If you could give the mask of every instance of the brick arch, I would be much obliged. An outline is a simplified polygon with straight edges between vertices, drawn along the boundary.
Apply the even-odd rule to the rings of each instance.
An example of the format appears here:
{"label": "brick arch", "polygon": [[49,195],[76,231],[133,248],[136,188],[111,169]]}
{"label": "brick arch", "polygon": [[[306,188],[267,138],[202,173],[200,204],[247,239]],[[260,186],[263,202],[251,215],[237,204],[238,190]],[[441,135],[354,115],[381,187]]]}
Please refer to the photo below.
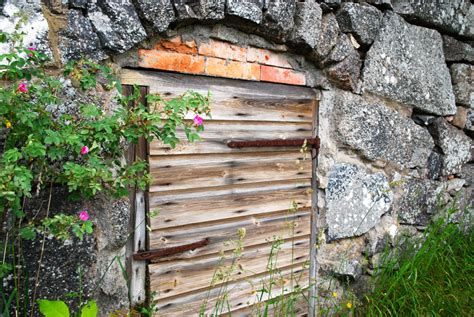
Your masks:
{"label": "brick arch", "polygon": [[256,47],[250,45],[242,46],[221,40],[211,39],[206,42],[200,42],[193,39],[184,40],[178,35],[172,38],[161,40],[151,48],[138,50],[138,66],[142,68],[154,69],[201,75],[238,79],[298,85],[306,85],[307,82],[305,72],[295,69],[288,58],[282,53]]}

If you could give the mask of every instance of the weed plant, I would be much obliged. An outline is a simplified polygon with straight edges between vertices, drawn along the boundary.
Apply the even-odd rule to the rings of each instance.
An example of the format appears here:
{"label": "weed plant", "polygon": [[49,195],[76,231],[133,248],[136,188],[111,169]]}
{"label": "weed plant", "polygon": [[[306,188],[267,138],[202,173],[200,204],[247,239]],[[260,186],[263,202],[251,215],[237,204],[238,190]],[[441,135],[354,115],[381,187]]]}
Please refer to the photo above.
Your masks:
{"label": "weed plant", "polygon": [[455,223],[451,221],[452,215],[459,211],[454,207],[449,207],[448,216],[440,218],[429,225],[420,239],[409,239],[393,252],[386,251],[381,264],[375,275],[373,292],[365,297],[365,304],[358,310],[357,315],[362,316],[474,316],[473,302],[474,298],[474,251],[473,247],[474,237],[469,215],[466,211],[461,222]]}

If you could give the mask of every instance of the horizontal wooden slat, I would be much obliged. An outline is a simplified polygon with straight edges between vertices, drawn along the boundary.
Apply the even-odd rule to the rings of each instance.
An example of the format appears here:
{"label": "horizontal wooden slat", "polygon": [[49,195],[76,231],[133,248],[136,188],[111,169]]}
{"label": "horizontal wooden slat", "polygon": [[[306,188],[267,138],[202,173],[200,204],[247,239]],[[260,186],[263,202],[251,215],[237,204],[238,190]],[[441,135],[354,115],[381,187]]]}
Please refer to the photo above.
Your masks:
{"label": "horizontal wooden slat", "polygon": [[[295,99],[290,100],[274,99],[270,97],[257,100],[226,96],[221,99],[216,97],[212,97],[209,104],[211,117],[202,116],[205,124],[212,120],[216,120],[230,122],[270,122],[293,123],[312,123],[312,119],[314,104],[313,99]],[[196,114],[192,112],[187,112],[184,119],[192,120]],[[150,105],[151,109],[160,110],[162,105],[158,104]],[[160,92],[151,90],[151,93],[157,94]],[[178,96],[169,96],[173,98]],[[165,119],[164,115],[162,118]]]}
{"label": "horizontal wooden slat", "polygon": [[[236,239],[239,229],[244,228],[246,231],[246,238],[244,241],[244,246],[248,246],[262,244],[268,240],[275,236],[285,239],[292,237],[299,237],[308,235],[310,232],[310,211],[299,211],[295,213],[286,212],[252,217],[240,218],[230,222],[226,221],[209,223],[195,224],[188,226],[177,227],[157,230],[154,230],[149,233],[150,249],[177,246],[187,244],[202,240],[208,238],[210,242],[205,246],[191,251],[187,251],[176,255],[161,259],[161,261],[166,261],[172,259],[185,259],[193,257],[216,253],[222,251],[232,250],[234,246],[224,243],[230,239]],[[294,225],[294,230],[289,230],[289,225]]]}
{"label": "horizontal wooden slat", "polygon": [[289,298],[282,302],[284,303],[272,304],[269,300],[262,302],[257,303],[253,305],[240,309],[232,311],[232,317],[264,316],[267,308],[267,316],[290,317],[307,317],[309,304],[307,292],[305,292],[305,296],[301,295]]}
{"label": "horizontal wooden slat", "polygon": [[259,162],[272,162],[277,157],[282,160],[290,160],[294,159],[296,164],[296,160],[302,161],[303,160],[310,160],[310,154],[299,153],[301,151],[293,151],[289,152],[262,152],[240,153],[230,153],[208,154],[194,154],[191,160],[188,155],[164,155],[150,156],[149,158],[150,170],[165,168],[176,167],[199,166],[205,164],[230,164],[233,162],[242,162],[246,163]]}
{"label": "horizontal wooden slat", "polygon": [[[212,283],[213,276],[219,267],[226,269],[230,267],[234,261],[235,269],[230,272],[229,280],[237,280],[263,273],[268,269],[264,264],[268,262],[271,254],[273,255],[272,262],[272,268],[281,268],[290,266],[298,263],[303,267],[304,263],[308,261],[309,247],[309,236],[304,239],[299,239],[295,241],[287,241],[281,244],[278,249],[274,248],[269,244],[244,249],[243,253],[237,258],[230,254],[223,258],[219,255],[204,258],[166,262],[162,262],[157,264],[151,264],[149,267],[151,286],[151,291],[156,291],[161,299],[208,288]],[[222,284],[222,280],[216,279],[213,285],[216,286]]]}
{"label": "horizontal wooden slat", "polygon": [[189,76],[171,73],[141,70],[136,70],[122,69],[120,75],[122,84],[139,84],[144,86],[148,86],[153,90],[162,92],[165,97],[170,95],[179,95],[188,90],[192,90],[198,92],[206,94],[209,90],[214,98],[218,98],[222,96],[232,96],[256,99],[265,99],[270,97],[277,99],[316,99],[316,94],[314,90],[310,88],[267,83],[215,78],[203,76]]}
{"label": "horizontal wooden slat", "polygon": [[158,211],[158,215],[151,218],[151,227],[153,230],[196,223],[203,223],[217,220],[238,218],[246,216],[251,216],[289,210],[292,206],[293,200],[299,209],[311,208],[311,193],[309,179],[305,183],[301,183],[297,186],[290,184],[283,186],[263,186],[257,189],[254,184],[253,190],[239,188],[235,189],[221,190],[214,189],[214,192],[210,190],[206,193],[188,194],[183,194],[174,198],[173,200],[166,198],[170,196],[156,197],[156,193],[150,195],[151,204],[150,209]]}
{"label": "horizontal wooden slat", "polygon": [[[243,152],[256,151],[255,148],[245,149],[232,149],[227,146],[227,142],[234,140],[278,139],[311,138],[311,123],[290,124],[278,123],[269,123],[257,122],[259,123],[245,122],[231,123],[219,121],[208,121],[205,125],[205,130],[200,133],[201,139],[192,143],[186,140],[185,133],[179,130],[177,135],[180,140],[175,149],[171,149],[171,147],[159,141],[153,141],[150,145],[150,155],[209,153],[228,153],[232,152],[236,153]],[[256,149],[262,151],[269,151],[273,149],[280,151],[284,150],[295,152],[299,152],[299,147],[274,147],[274,148]]]}
{"label": "horizontal wooden slat", "polygon": [[294,158],[280,159],[277,155],[271,160],[246,162],[237,160],[229,162],[182,166],[154,169],[151,174],[153,179],[150,188],[150,192],[183,189],[187,189],[209,187],[238,184],[245,184],[268,181],[279,181],[311,178],[311,160],[302,161],[298,165],[296,162],[298,155],[294,155]]}
{"label": "horizontal wooden slat", "polygon": [[[230,312],[250,306],[257,302],[266,302],[268,299],[277,297],[291,292],[296,284],[303,289],[307,288],[309,284],[309,277],[308,270],[302,268],[299,264],[294,267],[283,270],[273,278],[274,282],[271,293],[265,293],[262,295],[258,290],[265,288],[269,288],[270,282],[270,278],[268,274],[264,274],[245,280],[241,280],[234,283],[230,283],[225,290],[229,294],[228,299],[225,304],[226,309],[220,312],[225,316],[230,309]],[[213,315],[215,302],[218,298],[223,296],[223,290],[217,287],[207,291],[174,297],[157,301],[158,312],[157,316],[169,317],[173,316],[199,316],[200,307],[207,301],[207,305],[203,312],[205,316],[209,316]]]}

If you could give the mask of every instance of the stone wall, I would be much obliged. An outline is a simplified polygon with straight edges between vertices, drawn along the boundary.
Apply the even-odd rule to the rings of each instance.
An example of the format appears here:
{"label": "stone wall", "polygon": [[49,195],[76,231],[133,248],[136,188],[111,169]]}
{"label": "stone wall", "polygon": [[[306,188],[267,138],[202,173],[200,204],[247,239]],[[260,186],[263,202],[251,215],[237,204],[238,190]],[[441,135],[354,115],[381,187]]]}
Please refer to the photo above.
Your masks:
{"label": "stone wall", "polygon": [[[197,74],[310,86],[320,90],[319,131],[322,142],[318,160],[320,249],[318,261],[322,275],[352,280],[354,286],[363,283],[376,267],[382,248],[387,242],[394,243],[403,234],[417,235],[435,214],[441,197],[445,202],[454,201],[462,208],[472,206],[472,138],[474,130],[474,5],[468,0],[437,1],[433,0],[302,1],[226,0],[133,0],[6,1],[3,5],[0,25],[2,30],[11,30],[18,19],[17,13],[27,14],[30,20],[25,26],[27,45],[36,47],[51,56],[56,66],[84,55],[96,60],[107,60],[121,67],[149,68]],[[105,209],[108,216],[98,218],[94,240],[88,241],[90,251],[85,264],[91,268],[91,281],[97,281],[102,276],[99,268],[116,255],[123,255],[124,233],[128,219],[126,203],[112,205],[106,199],[95,201],[97,210]],[[105,311],[126,306],[126,289],[111,274],[102,287],[100,296]],[[55,283],[69,285],[73,274],[56,279]],[[51,268],[64,276],[65,268],[51,262]],[[67,253],[84,247],[72,244]],[[88,296],[98,296],[92,289]]]}

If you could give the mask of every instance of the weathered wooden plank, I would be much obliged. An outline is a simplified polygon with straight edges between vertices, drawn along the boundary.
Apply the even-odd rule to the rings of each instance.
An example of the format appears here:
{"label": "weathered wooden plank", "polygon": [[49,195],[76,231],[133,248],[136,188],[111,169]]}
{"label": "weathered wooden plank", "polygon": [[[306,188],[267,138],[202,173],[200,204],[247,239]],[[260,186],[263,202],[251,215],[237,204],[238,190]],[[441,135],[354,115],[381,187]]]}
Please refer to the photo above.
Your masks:
{"label": "weathered wooden plank", "polygon": [[299,164],[295,161],[309,160],[310,156],[309,153],[305,155],[297,151],[293,151],[289,152],[262,152],[240,153],[235,153],[203,154],[194,154],[191,160],[188,155],[168,155],[150,156],[149,158],[150,170],[175,167],[199,166],[205,164],[231,164],[234,162],[238,163],[242,162],[246,163],[259,162],[270,162],[274,161],[276,156],[282,160],[294,160],[295,164]]}
{"label": "weathered wooden plank", "polygon": [[199,312],[203,303],[207,303],[203,312],[205,316],[213,316],[215,304],[217,299],[228,293],[228,299],[225,303],[225,309],[221,310],[219,315],[226,315],[230,310],[231,312],[246,307],[251,306],[257,302],[266,302],[268,299],[291,293],[295,286],[298,285],[303,289],[307,288],[309,284],[309,277],[307,269],[302,268],[298,263],[295,267],[283,269],[273,279],[275,283],[272,287],[272,291],[267,293],[262,293],[258,291],[263,288],[269,288],[270,282],[270,276],[267,274],[258,275],[246,280],[241,280],[230,284],[224,289],[219,287],[213,288],[208,291],[173,297],[157,301],[158,312],[157,316],[169,317],[174,316],[199,316]]}
{"label": "weathered wooden plank", "polygon": [[297,164],[296,162],[298,154],[290,158],[282,159],[277,156],[261,162],[255,161],[248,162],[235,160],[228,162],[214,163],[197,165],[193,164],[186,166],[171,166],[167,168],[161,168],[152,170],[152,183],[150,187],[150,192],[185,189],[220,186],[238,184],[245,184],[268,181],[278,181],[304,179],[311,178],[312,173],[311,168],[311,160],[302,161]]}
{"label": "weathered wooden plank", "polygon": [[280,152],[284,150],[298,153],[299,147],[279,147],[260,149],[251,148],[249,149],[232,149],[227,146],[227,142],[234,140],[278,139],[311,138],[311,123],[290,124],[255,122],[243,122],[233,123],[218,121],[209,121],[205,123],[205,130],[200,135],[202,139],[191,143],[187,140],[183,131],[178,130],[177,136],[180,140],[175,149],[159,141],[153,141],[150,145],[151,151],[151,155],[209,153],[228,153],[232,152],[236,153],[254,151],[269,151],[273,149]]}
{"label": "weathered wooden plank", "polygon": [[246,191],[242,193],[237,193],[226,195],[220,195],[200,197],[190,197],[186,199],[162,200],[159,203],[153,195],[149,198],[153,201],[150,208],[158,211],[158,215],[152,218],[150,226],[153,230],[185,225],[225,219],[231,219],[262,214],[268,214],[276,212],[284,212],[289,210],[292,206],[293,200],[299,210],[308,209],[311,205],[311,192],[308,182],[305,186],[300,186],[300,188],[288,187],[282,189]]}
{"label": "weathered wooden plank", "polygon": [[[213,277],[219,267],[223,270],[229,270],[229,281],[234,281],[250,277],[254,275],[263,273],[268,270],[267,265],[263,265],[269,262],[271,256],[271,264],[273,268],[282,268],[291,266],[298,263],[302,266],[308,261],[309,249],[309,237],[302,239],[287,241],[278,246],[269,244],[261,245],[244,249],[241,255],[237,258],[230,254],[226,254],[225,258],[218,255],[195,259],[164,262],[149,265],[151,290],[158,293],[160,299],[205,289],[212,285],[216,286],[222,284],[222,279],[215,278],[213,284]],[[235,269],[230,269],[233,264]]]}
{"label": "weathered wooden plank", "polygon": [[[288,100],[276,99],[270,96],[265,99],[246,99],[238,97],[224,96],[213,96],[210,100],[209,107],[210,105],[212,119],[204,116],[204,123],[214,120],[219,120],[231,122],[263,122],[312,123],[313,103],[313,99]],[[192,120],[196,114],[192,112],[188,112],[185,116],[185,119]],[[156,104],[154,109],[160,110],[160,104]],[[151,93],[158,93],[158,91],[151,91]],[[177,96],[169,96],[172,97],[179,97]]]}
{"label": "weathered wooden plank", "polygon": [[307,294],[304,295],[297,296],[294,298],[287,298],[282,304],[274,305],[268,301],[257,303],[253,305],[240,309],[231,312],[232,317],[264,316],[267,308],[267,316],[272,317],[308,317],[308,304],[309,300]]}
{"label": "weathered wooden plank", "polygon": [[189,76],[171,73],[141,70],[135,70],[123,69],[120,74],[122,83],[132,85],[138,83],[160,91],[166,96],[169,94],[178,95],[190,90],[206,94],[209,90],[214,98],[222,95],[229,96],[245,97],[255,99],[272,97],[280,99],[316,99],[316,93],[312,88],[255,82],[200,76]]}
{"label": "weathered wooden plank", "polygon": [[187,244],[205,239],[209,239],[209,243],[201,248],[185,252],[172,256],[161,258],[160,261],[167,261],[171,259],[184,259],[216,253],[220,251],[225,251],[232,250],[234,246],[226,243],[231,239],[237,239],[238,235],[238,230],[242,228],[246,230],[246,238],[244,241],[244,246],[248,246],[262,244],[274,237],[278,237],[282,239],[305,236],[310,233],[310,212],[306,211],[299,211],[295,213],[286,212],[274,214],[240,218],[233,221],[220,221],[211,223],[193,224],[193,225],[154,230],[149,233],[150,248],[172,247]]}

